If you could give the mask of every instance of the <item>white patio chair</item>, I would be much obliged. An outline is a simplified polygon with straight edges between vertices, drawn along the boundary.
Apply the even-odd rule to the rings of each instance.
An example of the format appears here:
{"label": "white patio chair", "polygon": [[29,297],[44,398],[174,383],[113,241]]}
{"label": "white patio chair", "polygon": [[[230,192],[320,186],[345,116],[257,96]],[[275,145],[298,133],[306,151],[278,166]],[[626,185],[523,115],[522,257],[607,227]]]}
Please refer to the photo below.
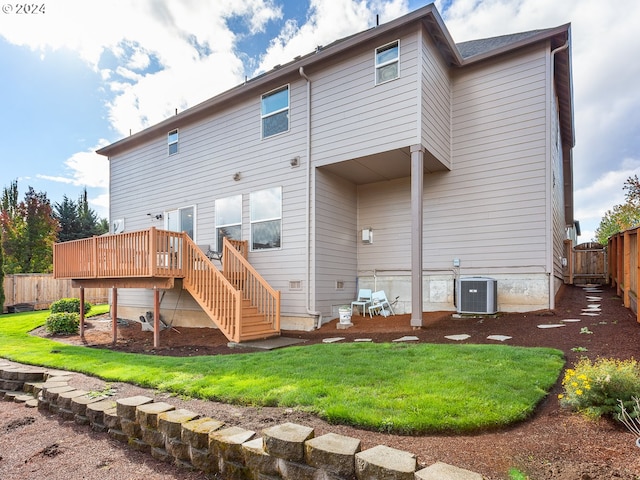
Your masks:
{"label": "white patio chair", "polygon": [[362,313],[360,314],[364,317],[366,309],[371,303],[372,293],[372,289],[359,289],[359,291],[357,299],[351,302],[351,308],[352,314],[354,306],[361,307]]}
{"label": "white patio chair", "polygon": [[[382,315],[385,317],[390,314],[395,315],[392,307],[388,300],[384,291],[377,291],[372,293],[371,305],[367,308],[371,319],[374,313]],[[388,307],[389,312],[386,311]]]}

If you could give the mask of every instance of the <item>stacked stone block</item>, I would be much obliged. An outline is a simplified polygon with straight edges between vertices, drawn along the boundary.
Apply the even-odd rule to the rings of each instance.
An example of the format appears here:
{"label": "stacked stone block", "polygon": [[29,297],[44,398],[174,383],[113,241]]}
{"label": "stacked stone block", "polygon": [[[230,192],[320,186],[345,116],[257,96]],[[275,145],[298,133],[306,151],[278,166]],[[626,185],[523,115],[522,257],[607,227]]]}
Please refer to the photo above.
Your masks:
{"label": "stacked stone block", "polygon": [[22,395],[37,401],[39,407],[82,425],[89,425],[93,430],[103,432],[131,447],[147,453],[160,460],[173,463],[184,468],[197,470],[229,480],[379,480],[482,480],[482,475],[439,462],[417,471],[416,455],[381,445],[361,451],[361,440],[331,433],[315,438],[313,428],[292,423],[286,423],[264,429],[259,437],[256,432],[237,426],[227,426],[221,421],[207,417],[201,417],[196,413],[142,396],[116,399],[93,398],[86,392],[72,388],[64,381],[65,377],[50,377],[45,371],[34,373],[31,369],[8,367],[0,362],[0,385],[12,388],[0,390],[0,398],[17,402]]}

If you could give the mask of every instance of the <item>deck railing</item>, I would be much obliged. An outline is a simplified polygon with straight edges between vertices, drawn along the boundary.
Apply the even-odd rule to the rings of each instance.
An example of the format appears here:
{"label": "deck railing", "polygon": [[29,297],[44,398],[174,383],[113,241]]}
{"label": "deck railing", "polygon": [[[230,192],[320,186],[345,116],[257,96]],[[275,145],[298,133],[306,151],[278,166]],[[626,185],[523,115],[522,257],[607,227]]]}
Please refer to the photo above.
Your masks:
{"label": "deck railing", "polygon": [[273,289],[246,260],[248,246],[247,242],[224,239],[222,264],[223,272],[219,271],[200,248],[185,234],[152,228],[148,230],[101,236],[54,244],[54,278],[91,279],[109,279],[143,277],[183,278],[183,285],[203,309],[230,340],[239,342],[246,338],[242,330],[243,308],[250,307],[264,318],[264,326],[278,333],[280,329],[280,292]]}
{"label": "deck railing", "polygon": [[148,230],[123,233],[116,235],[107,235],[54,244],[54,278],[94,279],[99,278],[160,277],[182,277],[181,263],[183,244],[183,234],[152,228]]}

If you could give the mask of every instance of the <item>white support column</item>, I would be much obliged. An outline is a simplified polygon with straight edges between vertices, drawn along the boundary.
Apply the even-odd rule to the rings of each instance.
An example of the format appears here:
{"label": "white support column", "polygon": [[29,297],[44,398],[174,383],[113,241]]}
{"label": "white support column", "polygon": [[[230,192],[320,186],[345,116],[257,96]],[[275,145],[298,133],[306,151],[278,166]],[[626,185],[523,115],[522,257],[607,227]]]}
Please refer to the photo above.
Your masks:
{"label": "white support column", "polygon": [[423,188],[424,166],[424,148],[420,145],[412,145],[411,150],[411,262],[411,319],[410,323],[412,327],[422,327],[423,323],[423,273]]}

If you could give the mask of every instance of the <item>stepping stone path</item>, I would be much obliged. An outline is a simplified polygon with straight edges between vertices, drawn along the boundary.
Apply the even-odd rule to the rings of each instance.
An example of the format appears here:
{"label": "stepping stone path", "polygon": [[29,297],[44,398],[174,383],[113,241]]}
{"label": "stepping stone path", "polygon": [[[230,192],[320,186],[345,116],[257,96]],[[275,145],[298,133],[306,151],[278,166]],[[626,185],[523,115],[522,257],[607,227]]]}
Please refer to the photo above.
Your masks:
{"label": "stepping stone path", "polygon": [[341,341],[345,339],[345,337],[333,337],[329,338],[326,338],[321,341],[324,343],[335,343]]}
{"label": "stepping stone path", "polygon": [[511,336],[501,335],[491,335],[487,337],[487,339],[492,340],[501,341],[503,342],[512,338]]}
{"label": "stepping stone path", "polygon": [[564,327],[567,325],[563,323],[564,324],[541,324],[537,325],[538,328],[543,329],[548,329],[555,328]]}
{"label": "stepping stone path", "polygon": [[[582,313],[579,315],[586,316],[599,316],[601,311],[601,307],[600,303],[593,303],[596,302],[600,302],[603,298],[599,296],[586,295],[586,299],[588,303],[587,307],[582,309]],[[587,293],[600,293],[603,291],[601,289],[593,287],[585,287],[583,290]]]}
{"label": "stepping stone path", "polygon": [[416,336],[403,336],[403,337],[396,339],[393,340],[393,342],[404,342],[413,341],[417,341],[420,339]]}
{"label": "stepping stone path", "polygon": [[457,341],[462,341],[467,339],[471,337],[470,335],[466,334],[458,334],[456,335],[449,335],[444,337],[447,338],[447,339]]}

